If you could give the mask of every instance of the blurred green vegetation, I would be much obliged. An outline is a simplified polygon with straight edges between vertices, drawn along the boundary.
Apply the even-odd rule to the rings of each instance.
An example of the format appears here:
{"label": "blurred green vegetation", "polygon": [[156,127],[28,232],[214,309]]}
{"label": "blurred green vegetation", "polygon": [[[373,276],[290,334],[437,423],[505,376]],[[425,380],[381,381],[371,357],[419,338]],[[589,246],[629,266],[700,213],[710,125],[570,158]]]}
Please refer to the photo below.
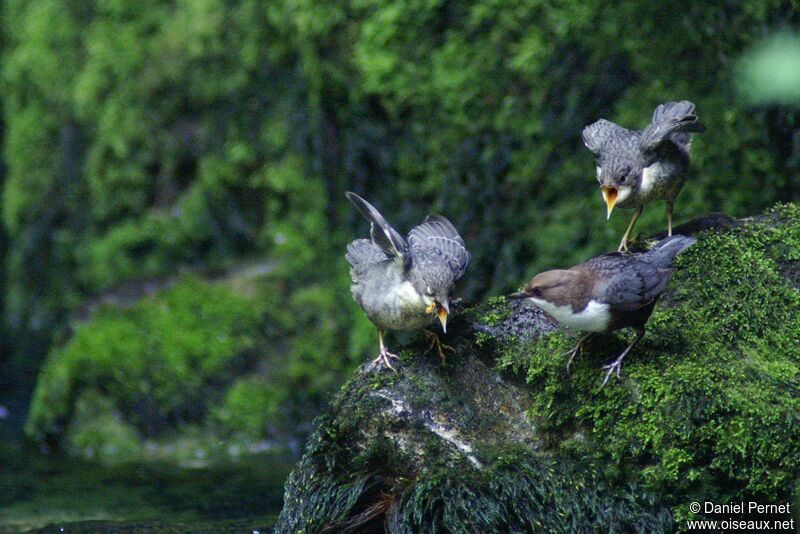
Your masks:
{"label": "blurred green vegetation", "polygon": [[[2,295],[6,350],[0,358],[0,399],[17,398],[17,418],[48,353],[28,427],[31,436],[57,436],[91,404],[103,418],[125,417],[117,435],[157,435],[162,425],[215,424],[250,437],[270,435],[262,412],[297,421],[297,413],[313,410],[375,346],[374,332],[350,298],[343,250],[349,239],[366,234],[366,224],[344,201],[343,191],[353,188],[371,200],[403,231],[430,211],[446,214],[463,233],[474,258],[459,291],[471,299],[508,291],[542,268],[572,263],[614,246],[628,221],[624,212],[607,223],[595,186],[593,157],[580,143],[581,127],[601,116],[640,129],[660,101],[692,99],[709,130],[694,142],[695,173],[676,204],[677,222],[717,209],[739,217],[800,196],[800,112],[784,103],[751,106],[737,97],[737,59],[773,29],[799,26],[797,1],[683,3],[533,0],[276,2],[204,0],[7,0],[2,7],[3,185]],[[228,273],[242,263],[267,259],[275,264],[271,273],[219,287],[184,280],[164,295],[123,310],[102,309],[83,323],[77,316],[87,300],[113,294],[129,284],[193,273]],[[646,234],[664,227],[663,207],[648,207],[637,229]],[[131,407],[155,402],[144,415]],[[93,442],[83,432],[75,443]]]}

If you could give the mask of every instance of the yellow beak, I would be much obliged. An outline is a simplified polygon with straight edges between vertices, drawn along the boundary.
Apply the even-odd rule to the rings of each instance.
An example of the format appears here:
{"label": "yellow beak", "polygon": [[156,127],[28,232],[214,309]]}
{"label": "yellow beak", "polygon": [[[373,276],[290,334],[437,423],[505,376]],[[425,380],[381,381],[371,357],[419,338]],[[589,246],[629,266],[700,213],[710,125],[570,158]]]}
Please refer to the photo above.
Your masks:
{"label": "yellow beak", "polygon": [[446,333],[446,326],[448,314],[447,310],[443,307],[440,306],[438,310],[438,317],[441,323],[442,327],[444,333]]}
{"label": "yellow beak", "polygon": [[618,198],[618,190],[614,188],[610,187],[602,186],[601,189],[603,198],[607,205],[607,219],[610,219],[610,216],[613,210]]}

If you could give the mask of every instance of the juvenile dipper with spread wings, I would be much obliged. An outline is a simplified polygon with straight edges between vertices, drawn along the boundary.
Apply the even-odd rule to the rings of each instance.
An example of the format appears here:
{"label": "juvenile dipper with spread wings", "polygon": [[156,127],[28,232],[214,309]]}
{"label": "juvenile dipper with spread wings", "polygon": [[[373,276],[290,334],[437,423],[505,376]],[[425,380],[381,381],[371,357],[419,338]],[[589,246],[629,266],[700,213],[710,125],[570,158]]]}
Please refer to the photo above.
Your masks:
{"label": "juvenile dipper with spread wings", "polygon": [[380,352],[374,362],[381,362],[394,370],[389,359],[398,357],[388,351],[384,343],[384,330],[407,330],[423,328],[434,322],[437,316],[445,332],[450,306],[449,294],[456,280],[464,274],[470,257],[463,240],[450,222],[442,216],[431,215],[410,231],[406,240],[388,223],[376,208],[355,193],[347,192],[346,196],[371,223],[370,239],[358,239],[348,245],[346,258],[351,266],[352,292],[354,299],[359,303],[378,330]]}
{"label": "juvenile dipper with spread wings", "polygon": [[609,218],[615,206],[636,209],[619,247],[619,251],[627,250],[628,240],[644,205],[656,200],[665,200],[667,209],[668,235],[672,235],[672,215],[674,201],[684,184],[689,167],[692,134],[705,131],[705,127],[700,123],[695,113],[695,105],[687,101],[664,103],[656,108],[650,125],[642,131],[629,130],[609,121],[602,119],[586,127],[582,133],[584,144],[597,158],[597,175],[603,198],[607,205],[607,215]]}
{"label": "juvenile dipper with spread wings", "polygon": [[623,359],[643,337],[646,323],[652,313],[657,300],[666,288],[672,272],[671,266],[676,256],[695,242],[694,238],[677,235],[662,240],[649,252],[635,254],[615,252],[595,257],[568,270],[551,270],[536,275],[522,292],[511,295],[516,298],[527,298],[563,325],[581,331],[590,332],[581,338],[571,352],[567,367],[593,334],[599,332],[608,332],[627,327],[635,329],[636,337],[612,363],[603,367],[607,372],[603,381],[604,386],[614,371],[619,376]]}

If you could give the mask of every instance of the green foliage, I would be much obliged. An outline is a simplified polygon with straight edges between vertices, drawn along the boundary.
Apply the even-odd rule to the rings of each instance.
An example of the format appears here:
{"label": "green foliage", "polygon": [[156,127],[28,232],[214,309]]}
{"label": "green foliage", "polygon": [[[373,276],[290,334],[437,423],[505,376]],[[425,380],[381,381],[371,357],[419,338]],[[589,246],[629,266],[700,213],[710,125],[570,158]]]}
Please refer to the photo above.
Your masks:
{"label": "green foliage", "polygon": [[247,441],[254,442],[264,437],[268,425],[274,425],[281,414],[281,405],[285,402],[289,392],[285,388],[281,388],[258,376],[251,376],[240,379],[229,388],[223,400],[210,414],[224,433],[244,436]]}
{"label": "green foliage", "polygon": [[233,294],[224,287],[208,285],[194,279],[186,279],[157,298],[146,300],[128,309],[106,308],[100,310],[91,322],[77,326],[74,336],[64,348],[53,353],[44,368],[35,392],[26,429],[29,435],[40,440],[50,437],[58,437],[70,421],[86,390],[96,390],[113,400],[115,406],[135,428],[146,435],[155,435],[167,425],[201,420],[210,406],[219,400],[223,388],[253,361],[257,334],[262,320],[259,308],[254,301]]}
{"label": "green foliage", "polygon": [[[26,428],[27,434],[36,441],[61,446],[80,455],[119,461],[127,458],[184,460],[199,455],[236,456],[266,439],[282,442],[304,437],[309,428],[299,422],[326,402],[325,392],[334,387],[354,361],[345,357],[331,362],[326,356],[345,351],[335,317],[328,314],[332,292],[316,286],[292,291],[266,278],[252,279],[245,275],[210,284],[193,277],[185,278],[166,291],[125,308],[106,306],[98,310],[89,321],[77,325],[70,341],[50,354],[37,383]],[[229,445],[218,449],[222,439]]]}

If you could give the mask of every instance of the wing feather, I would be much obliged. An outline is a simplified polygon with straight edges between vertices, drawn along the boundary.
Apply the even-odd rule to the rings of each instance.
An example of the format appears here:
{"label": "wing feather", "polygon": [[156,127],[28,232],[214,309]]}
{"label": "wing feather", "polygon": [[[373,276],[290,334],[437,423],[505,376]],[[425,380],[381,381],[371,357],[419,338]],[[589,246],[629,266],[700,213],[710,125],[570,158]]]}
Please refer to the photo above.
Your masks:
{"label": "wing feather", "polygon": [[691,142],[691,134],[704,132],[706,128],[699,120],[695,112],[695,105],[687,101],[669,102],[659,105],[654,112],[651,124],[643,131],[640,144],[643,151],[653,151],[663,143],[671,141],[687,149]]}
{"label": "wing feather", "polygon": [[636,132],[631,131],[605,119],[600,119],[594,123],[586,126],[582,132],[582,138],[585,145],[590,151],[596,155],[600,155],[610,146],[616,144],[620,141],[636,135]]}
{"label": "wing feather", "polygon": [[351,192],[346,192],[346,196],[355,206],[363,216],[369,220],[371,227],[370,233],[373,242],[380,247],[387,256],[397,260],[405,264],[408,260],[407,253],[407,244],[400,234],[390,225],[377,209],[368,202],[356,194]]}
{"label": "wing feather", "polygon": [[440,215],[430,215],[422,223],[411,230],[408,237],[409,248],[413,257],[414,251],[435,250],[445,260],[457,279],[461,277],[465,271],[469,262],[470,255],[466,248],[464,241],[450,221]]}

